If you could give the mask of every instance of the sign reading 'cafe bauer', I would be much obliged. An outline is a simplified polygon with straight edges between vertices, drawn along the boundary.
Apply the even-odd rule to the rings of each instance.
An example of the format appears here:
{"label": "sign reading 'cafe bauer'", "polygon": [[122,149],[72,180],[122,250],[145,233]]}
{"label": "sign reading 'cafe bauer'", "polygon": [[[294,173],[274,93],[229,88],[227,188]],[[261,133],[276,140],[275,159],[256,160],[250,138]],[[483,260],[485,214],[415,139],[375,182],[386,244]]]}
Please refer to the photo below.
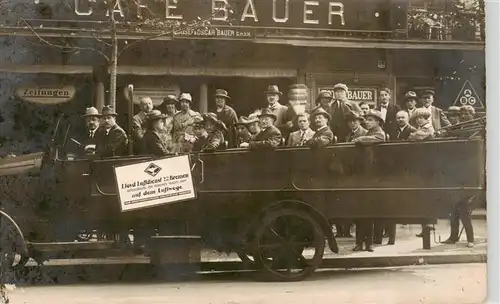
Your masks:
{"label": "sign reading 'cafe bauer'", "polygon": [[[204,0],[137,0],[133,1],[117,0],[114,9],[115,18],[133,22],[140,19],[155,18],[182,21],[191,21],[199,18],[207,20],[211,19],[213,25],[252,26],[271,28],[283,27],[288,28],[334,29],[341,30],[391,30],[405,26],[404,21],[398,21],[397,16],[405,16],[406,6],[402,0],[336,0]],[[79,19],[98,20],[107,20],[108,10],[102,0],[74,0],[74,11]]]}

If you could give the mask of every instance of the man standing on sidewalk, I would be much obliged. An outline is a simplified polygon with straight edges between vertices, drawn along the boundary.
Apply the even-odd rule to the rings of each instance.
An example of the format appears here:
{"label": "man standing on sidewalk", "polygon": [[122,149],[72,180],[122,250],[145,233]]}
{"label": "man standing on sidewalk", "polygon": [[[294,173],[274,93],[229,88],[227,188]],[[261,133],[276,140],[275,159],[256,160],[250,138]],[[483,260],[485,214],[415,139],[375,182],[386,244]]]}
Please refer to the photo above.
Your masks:
{"label": "man standing on sidewalk", "polygon": [[466,246],[470,248],[474,247],[474,235],[472,223],[471,218],[470,206],[473,201],[476,197],[472,197],[461,201],[455,207],[451,214],[450,223],[450,237],[442,243],[445,244],[454,244],[459,241],[459,232],[460,222],[461,220],[465,230],[468,244]]}

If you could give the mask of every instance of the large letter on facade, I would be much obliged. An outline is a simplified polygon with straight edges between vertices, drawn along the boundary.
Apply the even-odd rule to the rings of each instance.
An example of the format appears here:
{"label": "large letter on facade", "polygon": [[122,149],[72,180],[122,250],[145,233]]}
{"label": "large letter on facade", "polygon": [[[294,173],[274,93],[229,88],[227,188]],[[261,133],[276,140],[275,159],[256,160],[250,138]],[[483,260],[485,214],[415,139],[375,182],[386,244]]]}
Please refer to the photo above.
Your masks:
{"label": "large letter on facade", "polygon": [[[242,23],[246,18],[253,18],[255,22],[258,22],[257,12],[256,12],[253,0],[247,0],[247,2],[242,15],[241,19]],[[251,13],[248,12],[250,8],[251,12]]]}
{"label": "large letter on facade", "polygon": [[76,14],[76,15],[81,16],[88,16],[92,15],[93,11],[92,5],[91,7],[89,3],[89,7],[87,11],[85,12],[80,11],[79,6],[80,1],[79,0],[75,0],[75,5],[74,10]]}
{"label": "large letter on facade", "polygon": [[147,6],[142,4],[141,1],[142,0],[137,0],[135,1],[134,1],[137,7],[137,16],[138,18],[142,18],[143,17],[142,14],[142,9],[146,9],[148,8]]}
{"label": "large letter on facade", "polygon": [[289,0],[285,0],[285,8],[284,17],[282,18],[278,18],[276,15],[276,1],[278,0],[273,0],[273,18],[274,22],[279,23],[285,23],[288,21],[289,17]]}
{"label": "large letter on facade", "polygon": [[[122,18],[124,17],[123,9],[122,9],[121,5],[120,0],[112,0],[115,2],[114,4],[112,13],[114,14],[119,13]],[[108,9],[106,16],[109,16],[109,11]]]}
{"label": "large letter on facade", "polygon": [[[213,20],[222,21],[227,21],[228,19],[228,12],[227,8],[228,4],[227,0],[212,0],[212,12]],[[221,3],[221,5],[216,5],[216,3]]]}
{"label": "large letter on facade", "polygon": [[318,6],[320,2],[316,1],[304,1],[304,10],[303,23],[306,24],[319,24],[319,21],[317,20],[311,20],[306,17],[314,12],[313,11],[308,9],[309,4],[310,5],[313,5]]}
{"label": "large letter on facade", "polygon": [[[330,26],[332,23],[332,16],[339,16],[341,20],[341,25],[343,26],[345,25],[344,12],[344,7],[343,3],[337,2],[330,2],[329,4],[328,23]],[[332,10],[335,8],[337,8],[337,10]]]}
{"label": "large letter on facade", "polygon": [[[168,19],[173,20],[171,19],[178,20],[182,20],[184,16],[180,15],[171,15],[170,12],[171,9],[176,9],[178,5],[174,4],[170,4],[171,0],[165,0],[166,4],[165,9],[165,18]],[[174,3],[176,3],[175,1]]]}

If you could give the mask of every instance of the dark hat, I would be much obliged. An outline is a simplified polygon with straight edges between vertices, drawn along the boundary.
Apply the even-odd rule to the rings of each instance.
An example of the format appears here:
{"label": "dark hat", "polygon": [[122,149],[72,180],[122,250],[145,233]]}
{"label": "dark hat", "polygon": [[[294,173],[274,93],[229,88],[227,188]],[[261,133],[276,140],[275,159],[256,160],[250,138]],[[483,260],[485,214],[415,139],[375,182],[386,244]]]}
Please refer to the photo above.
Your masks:
{"label": "dark hat", "polygon": [[279,89],[277,85],[271,85],[267,87],[269,88],[263,93],[267,95],[272,94],[277,94],[281,96],[282,95],[284,94],[279,90]]}
{"label": "dark hat", "polygon": [[422,91],[421,92],[420,96],[422,97],[430,95],[434,96],[435,95],[435,91],[431,89],[427,89]]}
{"label": "dark hat", "polygon": [[319,115],[323,115],[329,120],[331,120],[331,115],[321,107],[317,107],[311,114],[311,120],[314,120],[315,117]]}
{"label": "dark hat", "polygon": [[405,98],[406,100],[411,99],[417,99],[417,94],[413,91],[409,91],[405,94]]}
{"label": "dark hat", "polygon": [[116,116],[118,115],[110,105],[108,105],[103,107],[101,113],[102,113],[101,116]]}
{"label": "dark hat", "polygon": [[265,116],[272,117],[275,121],[277,118],[277,117],[271,110],[267,108],[263,108],[261,111],[261,112],[258,117],[260,118],[261,117]]}
{"label": "dark hat", "polygon": [[349,121],[359,120],[360,122],[364,122],[365,120],[365,118],[359,114],[360,113],[350,111],[350,112],[346,114],[346,120]]}
{"label": "dark hat", "polygon": [[227,128],[224,123],[220,120],[218,119],[217,114],[209,112],[211,113],[206,113],[201,116],[206,120],[210,120],[214,122],[215,124],[219,126],[219,128],[220,128],[225,131],[227,130]]}
{"label": "dark hat", "polygon": [[166,117],[164,114],[163,114],[158,110],[152,110],[151,112],[147,114],[146,118],[148,121],[152,121],[162,119]]}
{"label": "dark hat", "polygon": [[101,115],[95,107],[89,107],[91,108],[86,108],[85,115],[84,113],[83,117],[100,117]]}
{"label": "dark hat", "polygon": [[340,90],[345,90],[343,91],[348,92],[348,88],[347,85],[346,85],[342,83],[340,83],[336,84],[333,88],[333,91]]}
{"label": "dark hat", "polygon": [[215,96],[218,97],[223,97],[227,99],[231,99],[231,97],[229,96],[227,91],[223,89],[217,89],[215,93]]}
{"label": "dark hat", "polygon": [[332,95],[331,91],[326,90],[322,90],[318,95],[317,99],[316,97],[316,102],[317,104],[319,100],[323,98],[333,99],[333,95]]}
{"label": "dark hat", "polygon": [[174,95],[167,95],[163,100],[163,104],[176,104],[178,101],[177,97]]}
{"label": "dark hat", "polygon": [[367,117],[373,117],[377,119],[381,122],[381,124],[385,123],[385,119],[383,117],[381,112],[377,110],[372,109],[364,116]]}

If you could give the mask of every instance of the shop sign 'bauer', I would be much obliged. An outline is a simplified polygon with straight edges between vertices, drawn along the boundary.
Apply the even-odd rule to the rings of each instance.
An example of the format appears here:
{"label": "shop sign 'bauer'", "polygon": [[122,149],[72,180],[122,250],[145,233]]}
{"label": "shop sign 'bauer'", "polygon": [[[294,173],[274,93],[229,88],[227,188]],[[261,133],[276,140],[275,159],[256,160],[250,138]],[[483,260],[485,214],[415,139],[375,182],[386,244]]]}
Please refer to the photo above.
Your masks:
{"label": "shop sign 'bauer'", "polygon": [[463,85],[459,92],[459,93],[453,105],[458,106],[469,105],[480,109],[484,108],[484,105],[481,100],[479,96],[473,87],[471,82],[468,80],[466,80]]}
{"label": "shop sign 'bauer'", "polygon": [[182,201],[191,200],[196,198],[191,172],[190,164],[188,155],[167,158],[152,161],[150,160],[144,162],[128,165],[114,167],[119,199],[122,212],[150,207]]}

